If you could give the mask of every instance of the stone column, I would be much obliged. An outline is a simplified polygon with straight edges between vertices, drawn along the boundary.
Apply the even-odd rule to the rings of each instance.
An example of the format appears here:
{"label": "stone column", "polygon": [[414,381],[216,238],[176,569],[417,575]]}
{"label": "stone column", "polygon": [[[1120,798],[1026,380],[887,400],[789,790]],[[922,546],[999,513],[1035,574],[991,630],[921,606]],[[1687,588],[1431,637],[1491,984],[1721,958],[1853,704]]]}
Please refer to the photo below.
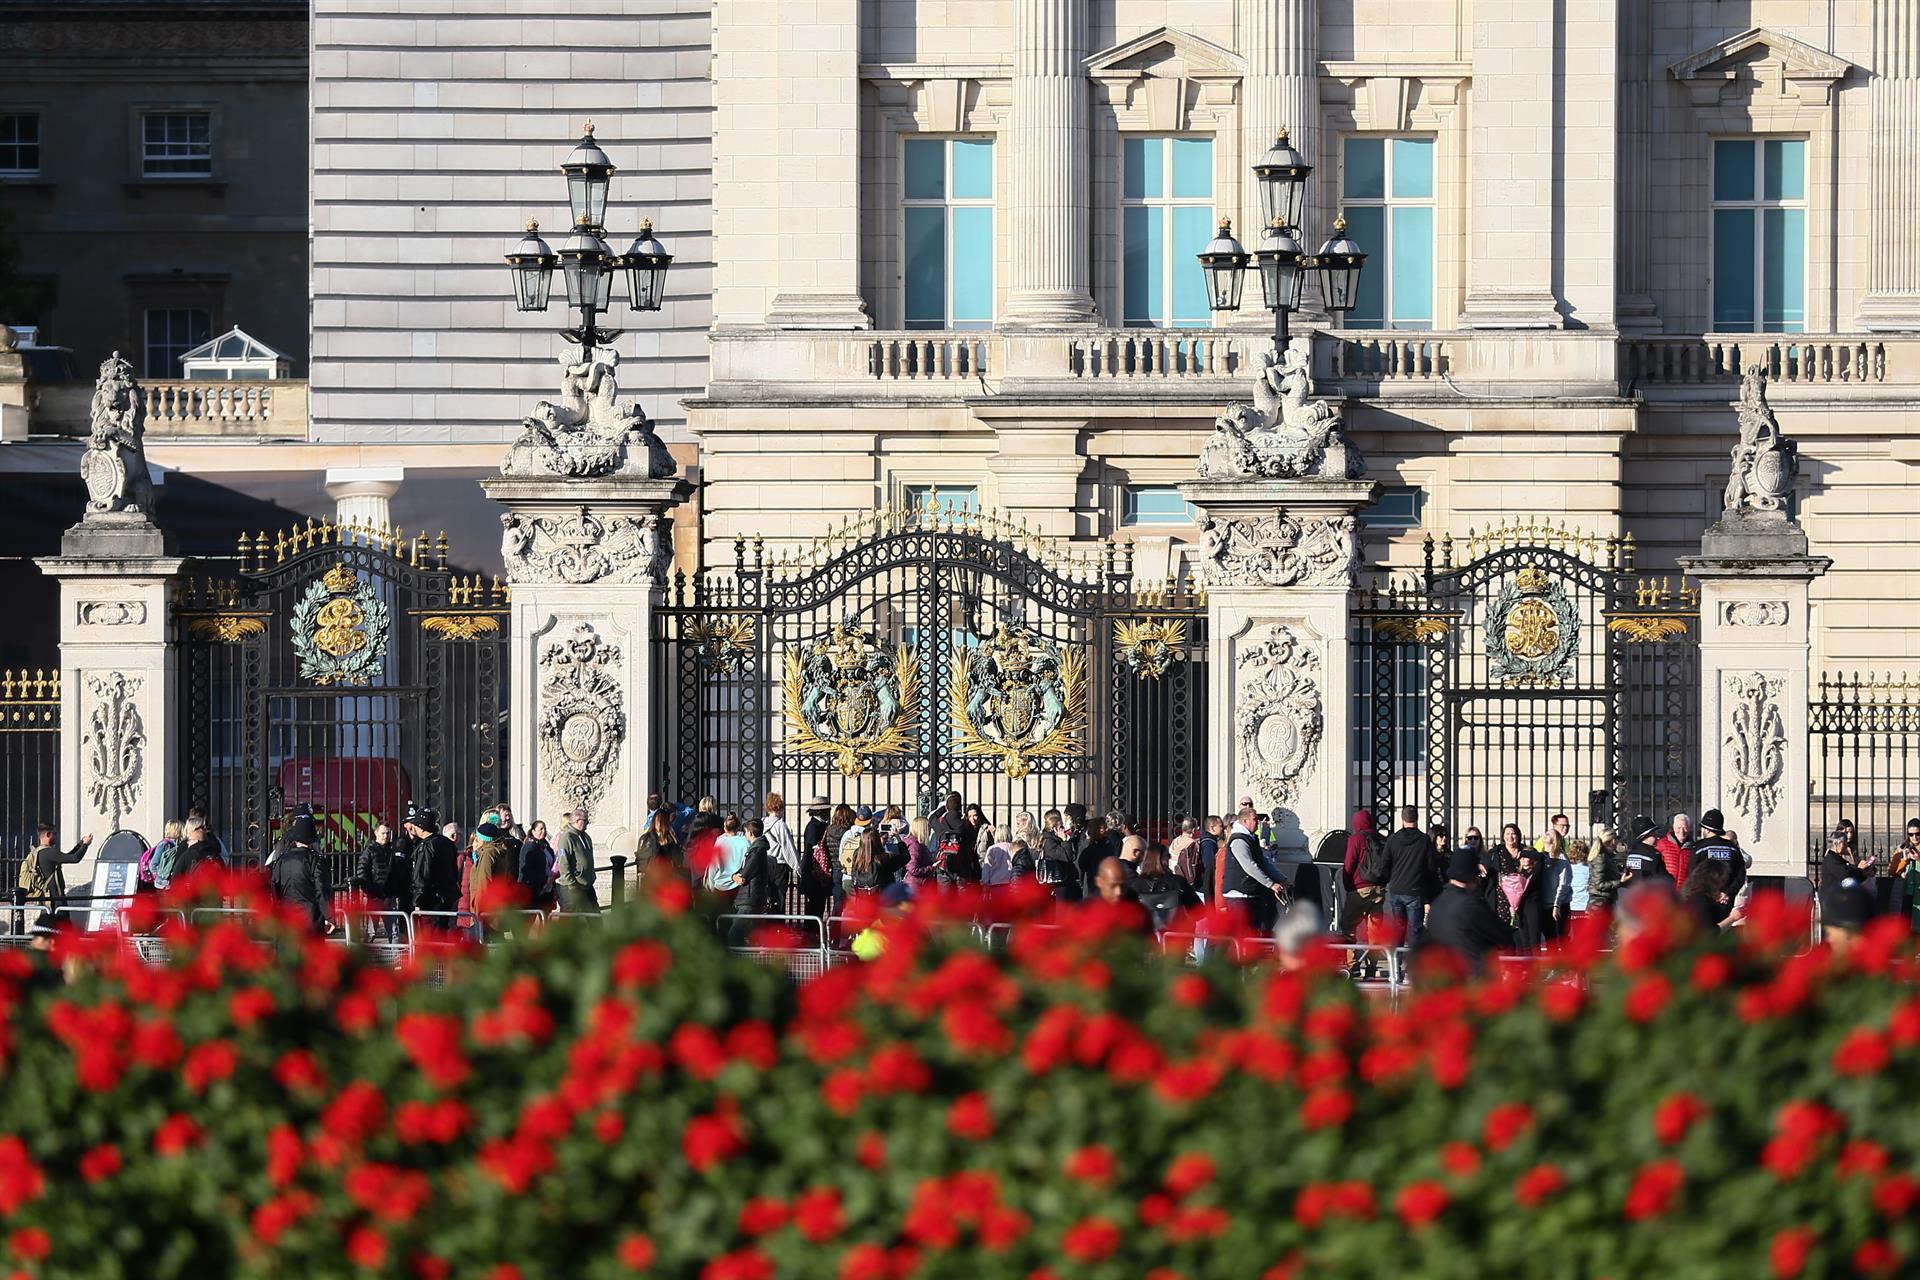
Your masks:
{"label": "stone column", "polygon": [[325,492],[336,504],[335,523],[344,526],[356,525],[383,531],[393,528],[390,503],[404,477],[404,467],[362,467],[358,468],[329,468],[325,474]]}
{"label": "stone column", "polygon": [[601,858],[633,853],[647,793],[658,785],[662,771],[653,729],[653,618],[672,559],[672,511],[693,489],[682,479],[619,475],[588,479],[505,475],[480,482],[490,498],[503,505],[503,555],[511,588],[509,800],[523,819],[545,818],[553,829],[562,813],[577,806],[589,811],[589,829]]}
{"label": "stone column", "polygon": [[1003,322],[1008,325],[1084,324],[1092,321],[1093,304],[1089,287],[1088,87],[1082,67],[1086,0],[1014,0],[1014,59],[1009,146],[1010,199],[1004,204],[1006,233],[1015,249],[1009,259],[1010,277]]}
{"label": "stone column", "polygon": [[[1237,236],[1250,251],[1257,246],[1266,229],[1257,184],[1248,168],[1270,148],[1278,131],[1285,127],[1295,148],[1317,170],[1301,218],[1308,227],[1330,227],[1338,209],[1338,158],[1321,155],[1319,89],[1318,0],[1239,0],[1238,15],[1246,73],[1241,86],[1240,124],[1242,167]],[[1317,288],[1309,287],[1303,292],[1303,309],[1293,317],[1296,334],[1326,320]],[[1271,327],[1271,316],[1258,306],[1248,306],[1240,314],[1248,328]],[[1330,203],[1317,209],[1312,202],[1316,195]],[[1258,280],[1249,280],[1249,287],[1258,295]]]}
{"label": "stone column", "polygon": [[1468,286],[1462,321],[1466,328],[1534,329],[1563,327],[1554,291],[1555,150],[1558,136],[1551,8],[1537,0],[1474,0],[1472,36],[1472,157],[1470,188]]}
{"label": "stone column", "polygon": [[1182,485],[1182,493],[1204,511],[1202,576],[1208,591],[1210,736],[1208,794],[1223,805],[1247,795],[1264,814],[1282,808],[1281,844],[1291,850],[1306,852],[1323,832],[1344,827],[1351,808],[1351,674],[1349,608],[1358,555],[1356,511],[1373,501],[1378,486],[1370,480],[1308,479],[1201,480]]}
{"label": "stone column", "polygon": [[1652,122],[1652,29],[1654,0],[1623,0],[1619,12],[1618,136],[1616,146],[1619,174],[1615,243],[1619,249],[1617,325],[1622,331],[1657,332],[1662,326],[1651,294]]}
{"label": "stone column", "polygon": [[1920,328],[1920,0],[1876,0],[1872,7],[1873,41],[1868,103],[1871,157],[1866,167],[1870,182],[1869,289],[1861,304],[1860,321],[1868,330],[1907,330]]}

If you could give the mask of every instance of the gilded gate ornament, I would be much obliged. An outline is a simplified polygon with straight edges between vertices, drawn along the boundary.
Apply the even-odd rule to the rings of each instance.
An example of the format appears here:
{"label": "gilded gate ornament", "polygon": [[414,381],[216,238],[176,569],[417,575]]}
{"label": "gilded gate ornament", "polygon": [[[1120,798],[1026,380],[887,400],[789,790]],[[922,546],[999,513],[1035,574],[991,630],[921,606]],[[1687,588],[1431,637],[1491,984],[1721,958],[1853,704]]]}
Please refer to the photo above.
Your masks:
{"label": "gilded gate ornament", "polygon": [[755,620],[744,616],[697,618],[688,624],[682,638],[693,647],[696,660],[705,671],[726,675],[738,674],[753,649],[757,634]]}
{"label": "gilded gate ornament", "polygon": [[292,613],[292,638],[301,677],[319,685],[366,686],[379,671],[386,652],[389,635],[388,611],[369,585],[342,562],[311,583]]}
{"label": "gilded gate ornament", "polygon": [[1486,616],[1484,635],[1491,676],[1511,687],[1558,687],[1570,677],[1578,644],[1578,613],[1560,586],[1538,565],[1528,564],[1503,586]]}
{"label": "gilded gate ornament", "polygon": [[848,619],[803,650],[788,651],[784,658],[783,708],[788,730],[786,745],[792,752],[832,754],[843,777],[861,777],[870,758],[901,753],[913,748],[920,683],[918,664],[911,650],[901,645],[890,658],[875,637]]}
{"label": "gilded gate ornament", "polygon": [[1160,620],[1144,619],[1137,621],[1118,620],[1114,624],[1114,641],[1117,654],[1124,664],[1142,680],[1159,680],[1170,667],[1184,658],[1183,647],[1186,641],[1186,624],[1184,620]]}
{"label": "gilded gate ornament", "polygon": [[1077,650],[1065,649],[1024,625],[1001,625],[986,643],[956,651],[949,691],[950,709],[955,728],[957,753],[966,756],[999,756],[1005,776],[1015,780],[1027,776],[1034,759],[1078,754],[1086,717],[1085,656]]}

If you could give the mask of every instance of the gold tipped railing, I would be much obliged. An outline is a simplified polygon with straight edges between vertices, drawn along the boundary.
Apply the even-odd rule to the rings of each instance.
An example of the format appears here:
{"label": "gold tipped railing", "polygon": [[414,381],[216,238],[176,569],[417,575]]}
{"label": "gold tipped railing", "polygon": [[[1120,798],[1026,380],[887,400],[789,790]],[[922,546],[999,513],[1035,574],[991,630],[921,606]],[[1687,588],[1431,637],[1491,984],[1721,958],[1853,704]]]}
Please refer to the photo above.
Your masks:
{"label": "gold tipped railing", "polygon": [[1487,530],[1471,530],[1457,539],[1450,533],[1428,534],[1423,541],[1428,562],[1446,570],[1468,564],[1489,553],[1519,547],[1535,547],[1581,557],[1593,564],[1630,572],[1636,552],[1634,535],[1630,532],[1622,536],[1600,535],[1569,528],[1564,520],[1556,523],[1534,516],[1505,520]]}
{"label": "gold tipped railing", "polygon": [[61,678],[58,669],[0,669],[0,703],[13,704],[57,704],[60,698]]}
{"label": "gold tipped railing", "polygon": [[416,568],[447,569],[450,547],[448,536],[444,530],[432,535],[423,530],[410,538],[401,530],[352,521],[343,524],[309,518],[305,522],[274,533],[263,530],[252,536],[242,532],[235,545],[242,573],[261,574],[305,553],[320,549],[357,547],[381,551]]}

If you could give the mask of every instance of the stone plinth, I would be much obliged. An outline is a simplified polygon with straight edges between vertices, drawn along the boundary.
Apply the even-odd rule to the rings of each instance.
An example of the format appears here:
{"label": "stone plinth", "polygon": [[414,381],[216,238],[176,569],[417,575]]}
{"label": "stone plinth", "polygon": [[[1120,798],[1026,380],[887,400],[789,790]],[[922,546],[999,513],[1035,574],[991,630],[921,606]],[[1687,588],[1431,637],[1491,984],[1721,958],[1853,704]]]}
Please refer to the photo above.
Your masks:
{"label": "stone plinth", "polygon": [[1774,513],[1746,513],[1723,518],[1702,537],[1702,556],[1680,560],[1681,568],[1699,581],[1701,625],[1702,808],[1718,807],[1753,861],[1754,875],[1805,876],[1809,841],[1808,685],[1810,584],[1833,564],[1830,558],[1806,555],[1807,538],[1795,523]]}
{"label": "stone plinth", "polygon": [[1281,846],[1303,852],[1324,832],[1344,826],[1349,807],[1348,764],[1351,732],[1349,606],[1358,557],[1357,511],[1373,501],[1378,487],[1372,480],[1285,480],[1193,481],[1180,486],[1185,497],[1202,509],[1203,553],[1200,571],[1208,593],[1210,689],[1209,797],[1222,806],[1248,795],[1263,813],[1282,810]]}
{"label": "stone plinth", "polygon": [[672,556],[672,510],[693,492],[685,480],[618,477],[583,480],[497,477],[480,483],[489,496],[503,505],[503,552],[511,588],[509,797],[518,815],[544,818],[556,830],[562,813],[577,806],[589,811],[589,830],[602,857],[633,852],[647,792],[657,786],[661,771],[651,712],[653,611],[660,602]]}
{"label": "stone plinth", "polygon": [[150,842],[160,837],[168,811],[177,799],[173,714],[176,701],[176,671],[168,637],[169,589],[185,560],[171,554],[170,541],[142,515],[118,513],[92,515],[63,534],[61,555],[36,561],[42,571],[59,582],[61,705],[59,757],[60,808],[56,817],[63,849],[90,832],[96,837],[87,859],[67,871],[68,892],[84,892],[91,878],[94,856],[115,829],[133,830]]}

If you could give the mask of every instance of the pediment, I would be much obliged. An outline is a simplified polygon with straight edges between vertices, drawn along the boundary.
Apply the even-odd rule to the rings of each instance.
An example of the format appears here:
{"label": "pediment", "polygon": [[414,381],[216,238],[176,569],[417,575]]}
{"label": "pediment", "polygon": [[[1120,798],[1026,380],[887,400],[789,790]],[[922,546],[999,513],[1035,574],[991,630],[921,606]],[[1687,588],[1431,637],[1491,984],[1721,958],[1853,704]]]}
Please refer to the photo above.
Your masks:
{"label": "pediment", "polygon": [[1090,75],[1096,78],[1130,78],[1150,74],[1194,79],[1239,78],[1245,74],[1245,61],[1232,51],[1188,32],[1164,26],[1119,44],[1086,59],[1083,64]]}
{"label": "pediment", "polygon": [[1759,64],[1777,64],[1786,79],[1801,82],[1834,82],[1843,78],[1854,68],[1852,63],[1790,36],[1758,26],[1721,41],[1671,65],[1670,74],[1677,80],[1715,79],[1732,81]]}

